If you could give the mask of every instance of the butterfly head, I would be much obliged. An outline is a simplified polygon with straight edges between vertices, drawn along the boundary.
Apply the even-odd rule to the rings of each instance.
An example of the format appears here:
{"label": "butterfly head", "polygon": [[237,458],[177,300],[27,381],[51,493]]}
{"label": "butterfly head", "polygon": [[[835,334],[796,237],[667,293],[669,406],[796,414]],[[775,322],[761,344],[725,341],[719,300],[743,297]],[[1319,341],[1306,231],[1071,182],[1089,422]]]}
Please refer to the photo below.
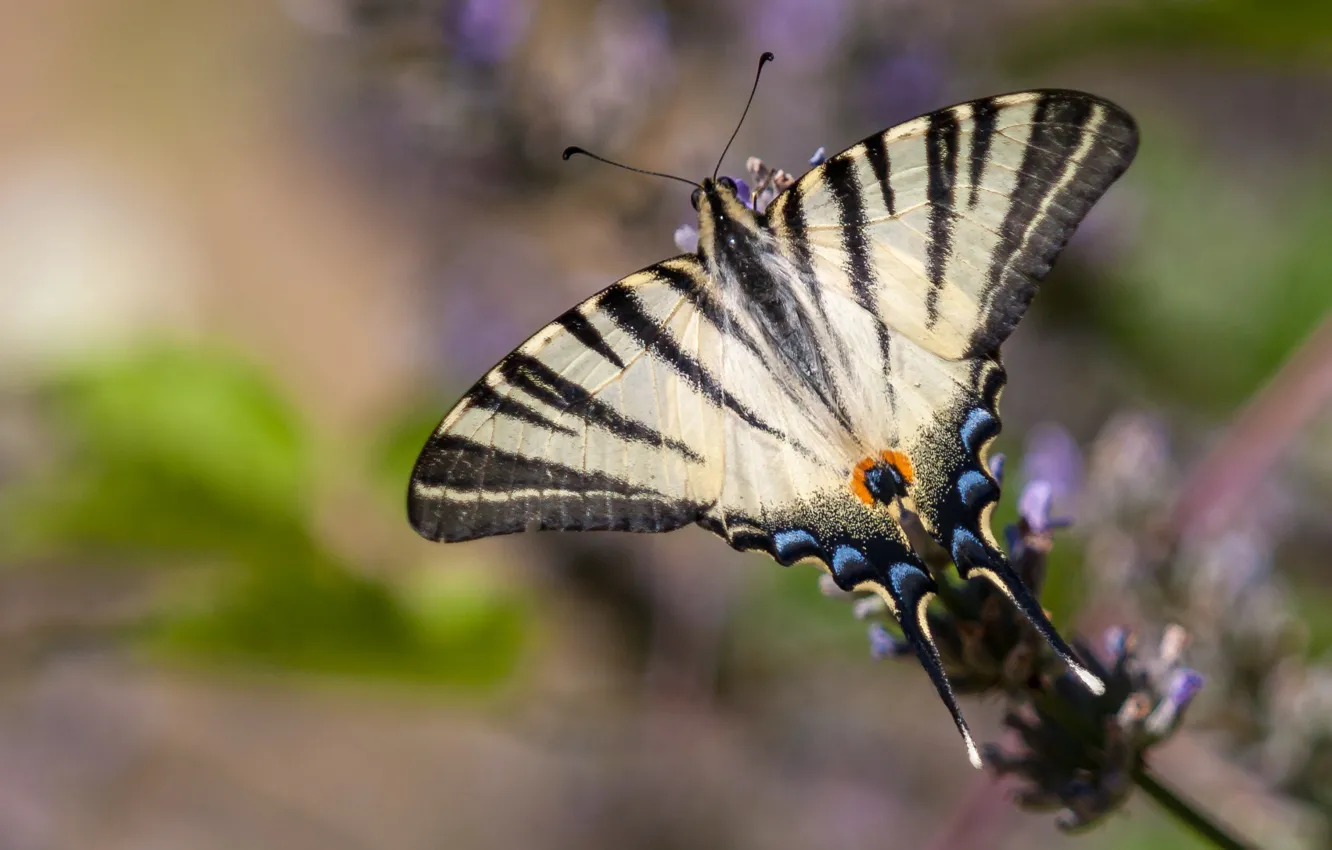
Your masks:
{"label": "butterfly head", "polygon": [[754,253],[762,235],[758,214],[740,199],[737,185],[731,178],[723,176],[716,179],[707,178],[692,192],[691,201],[699,216],[699,254],[710,262],[721,263],[727,258],[737,259]]}

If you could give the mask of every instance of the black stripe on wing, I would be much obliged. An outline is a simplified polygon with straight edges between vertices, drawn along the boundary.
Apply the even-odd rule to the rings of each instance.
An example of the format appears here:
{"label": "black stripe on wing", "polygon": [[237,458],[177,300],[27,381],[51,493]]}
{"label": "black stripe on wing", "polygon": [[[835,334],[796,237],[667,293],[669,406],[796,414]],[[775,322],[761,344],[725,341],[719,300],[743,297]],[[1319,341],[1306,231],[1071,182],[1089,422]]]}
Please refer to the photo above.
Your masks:
{"label": "black stripe on wing", "polygon": [[668,366],[716,406],[725,408],[755,429],[789,443],[787,436],[761,418],[731,393],[695,358],[682,350],[673,335],[648,314],[631,286],[621,283],[604,290],[596,305],[601,310],[653,356]]}
{"label": "black stripe on wing", "polygon": [[971,146],[969,154],[969,169],[970,189],[967,207],[974,210],[980,201],[980,187],[996,127],[998,115],[998,111],[993,98],[984,98],[972,102],[972,115]]}
{"label": "black stripe on wing", "polygon": [[472,407],[492,411],[522,422],[569,436],[576,436],[578,432],[549,418],[539,411],[505,394],[501,394],[484,380],[473,387],[463,399]]}
{"label": "black stripe on wing", "polygon": [[[585,387],[564,377],[535,357],[515,352],[503,360],[497,370],[507,383],[522,390],[565,415],[576,417],[593,426],[606,430],[627,441],[642,443],[671,450],[693,463],[704,463],[704,458],[681,441],[664,435],[647,424],[623,415],[612,406],[596,397]],[[570,433],[575,433],[564,428],[558,429]]]}
{"label": "black stripe on wing", "polygon": [[884,134],[880,133],[873,136],[863,142],[867,159],[870,164],[880,190],[882,202],[889,216],[896,215],[894,193],[890,183],[891,163]]}
{"label": "black stripe on wing", "polygon": [[619,368],[624,368],[625,364],[619,355],[609,344],[601,333],[581,311],[577,306],[556,319],[555,323],[559,325],[587,348],[594,351]]}
{"label": "black stripe on wing", "polygon": [[927,169],[927,198],[930,205],[926,265],[926,275],[930,285],[926,298],[927,328],[932,328],[939,318],[938,299],[944,283],[946,266],[952,252],[952,234],[955,217],[954,210],[960,128],[954,108],[931,113],[925,138]]}
{"label": "black stripe on wing", "polygon": [[[1137,147],[1137,130],[1133,119],[1115,104],[1077,92],[1054,90],[1041,92],[1034,109],[1024,155],[999,235],[999,239],[980,298],[984,320],[969,340],[967,357],[983,356],[996,350],[1020,319],[1034,294],[1036,283],[1045,277],[1072,233],[1094,203],[1131,163]],[[1073,164],[1072,157],[1081,146],[1094,118],[1099,118],[1089,148],[1080,162]],[[1075,168],[1070,179],[1060,184],[1069,167]]]}
{"label": "black stripe on wing", "polygon": [[[409,519],[418,533],[430,539],[454,542],[499,534],[542,529],[589,530],[666,531],[696,521],[702,507],[612,475],[500,449],[457,434],[447,433],[432,437],[417,460],[409,496]],[[503,495],[537,491],[541,498],[503,499]]]}
{"label": "black stripe on wing", "polygon": [[502,450],[458,434],[446,433],[433,438],[426,448],[414,474],[414,480],[428,487],[444,487],[450,490],[468,492],[499,492],[524,489],[539,489],[577,493],[585,491],[607,492],[627,496],[663,496],[653,490],[606,473],[583,469],[531,455]]}
{"label": "black stripe on wing", "polygon": [[[847,275],[857,303],[874,318],[878,345],[883,366],[882,373],[890,398],[894,395],[890,375],[891,356],[889,330],[881,320],[878,299],[879,283],[872,259],[867,210],[854,161],[850,155],[841,155],[827,161],[824,168],[824,184],[837,205],[846,261],[844,271]],[[797,199],[794,195],[786,205],[791,208]]]}
{"label": "black stripe on wing", "polygon": [[652,269],[655,275],[662,281],[689,300],[718,331],[739,342],[756,357],[762,360],[764,356],[756,341],[728,312],[706,287],[701,266],[691,269],[678,267],[669,263],[662,263]]}

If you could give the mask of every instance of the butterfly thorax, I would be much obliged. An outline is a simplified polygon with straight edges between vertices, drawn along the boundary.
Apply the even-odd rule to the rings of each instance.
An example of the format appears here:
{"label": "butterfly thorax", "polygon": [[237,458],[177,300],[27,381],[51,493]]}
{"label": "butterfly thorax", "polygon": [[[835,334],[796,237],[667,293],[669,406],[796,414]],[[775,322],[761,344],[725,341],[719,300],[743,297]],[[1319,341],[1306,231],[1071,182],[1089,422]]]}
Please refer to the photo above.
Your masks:
{"label": "butterfly thorax", "polygon": [[837,411],[837,385],[832,377],[835,367],[819,341],[821,335],[810,310],[810,282],[802,280],[797,269],[781,251],[763,216],[739,201],[732,183],[705,179],[697,201],[699,216],[699,255],[727,302],[737,306],[759,331],[774,354],[786,362],[805,389],[820,399],[827,406]]}

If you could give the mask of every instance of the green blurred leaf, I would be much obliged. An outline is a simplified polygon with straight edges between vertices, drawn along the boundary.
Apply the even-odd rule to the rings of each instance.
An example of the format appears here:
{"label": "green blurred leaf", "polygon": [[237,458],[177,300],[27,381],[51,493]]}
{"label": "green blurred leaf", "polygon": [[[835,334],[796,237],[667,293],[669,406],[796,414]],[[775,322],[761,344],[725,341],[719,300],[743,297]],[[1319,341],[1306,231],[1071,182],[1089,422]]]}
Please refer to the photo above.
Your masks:
{"label": "green blurred leaf", "polygon": [[523,606],[513,597],[478,582],[436,582],[423,592],[399,591],[377,579],[355,573],[326,558],[245,570],[232,578],[198,610],[169,619],[152,632],[150,645],[181,656],[265,669],[290,669],[313,673],[417,681],[469,688],[486,688],[503,681],[514,671],[520,657],[527,620]]}
{"label": "green blurred leaf", "polygon": [[1326,588],[1311,582],[1304,582],[1299,586],[1298,591],[1290,595],[1295,612],[1303,621],[1307,630],[1308,640],[1307,652],[1310,658],[1322,658],[1332,653],[1332,618],[1327,617],[1327,612],[1332,609],[1332,594]]}
{"label": "green blurred leaf", "polygon": [[260,512],[303,515],[301,496],[308,482],[308,438],[295,411],[265,374],[234,356],[220,351],[159,346],[107,363],[101,363],[70,379],[57,389],[60,414],[75,427],[85,453],[95,459],[128,460],[147,466],[160,466],[227,501],[247,505]]}
{"label": "green blurred leaf", "polygon": [[224,352],[162,345],[86,367],[49,387],[52,428],[64,436],[67,451],[47,477],[21,488],[5,518],[10,526],[9,544],[30,549],[105,549],[148,552],[205,552],[251,557],[264,552],[298,553],[310,547],[306,530],[309,483],[308,438],[294,410],[261,371]]}
{"label": "green blurred leaf", "polygon": [[1144,815],[1130,818],[1118,817],[1109,821],[1100,830],[1108,839],[1104,846],[1137,850],[1208,850],[1216,846],[1201,837],[1189,827],[1171,820],[1158,808],[1151,803],[1144,802],[1142,806],[1149,809]]}
{"label": "green blurred leaf", "polygon": [[1199,154],[1197,147],[1158,128],[1131,173],[1131,184],[1147,196],[1138,229],[1144,236],[1126,261],[1119,285],[1101,287],[1094,295],[1093,317],[1140,366],[1142,373],[1161,384],[1176,400],[1218,410],[1231,410],[1269,378],[1332,307],[1332,175],[1326,172],[1307,174],[1275,200],[1256,198],[1222,163]]}
{"label": "green blurred leaf", "polygon": [[1277,3],[1260,0],[1138,0],[1134,2],[1087,4],[1071,7],[1073,11],[1047,18],[1048,23],[1028,25],[1010,44],[1004,61],[1017,72],[1035,70],[1073,59],[1082,60],[1099,53],[1157,51],[1173,59],[1180,51],[1213,52],[1230,59],[1262,60],[1281,66],[1321,66],[1332,57],[1332,5],[1322,0],[1287,0]]}
{"label": "green blurred leaf", "polygon": [[[350,568],[311,534],[308,513],[311,492],[310,437],[274,382],[257,369],[225,351],[161,345],[87,367],[53,384],[49,396],[52,423],[66,438],[67,450],[46,478],[27,487],[4,514],[13,534],[35,552],[93,551],[100,557],[120,554],[133,563],[179,562],[181,553],[218,565],[196,608],[175,606],[148,627],[149,646],[185,657],[264,668],[423,681],[469,687],[485,687],[508,677],[519,659],[527,619],[518,600],[487,584],[453,578],[403,590]],[[411,418],[390,432],[383,453],[399,488],[405,488],[411,460],[434,424]]]}
{"label": "green blurred leaf", "polygon": [[761,575],[748,583],[735,615],[733,634],[734,652],[737,656],[779,658],[785,663],[793,659],[807,659],[834,656],[868,655],[867,624],[854,619],[850,604],[825,596],[818,588],[819,570],[807,564],[780,567],[764,558]]}

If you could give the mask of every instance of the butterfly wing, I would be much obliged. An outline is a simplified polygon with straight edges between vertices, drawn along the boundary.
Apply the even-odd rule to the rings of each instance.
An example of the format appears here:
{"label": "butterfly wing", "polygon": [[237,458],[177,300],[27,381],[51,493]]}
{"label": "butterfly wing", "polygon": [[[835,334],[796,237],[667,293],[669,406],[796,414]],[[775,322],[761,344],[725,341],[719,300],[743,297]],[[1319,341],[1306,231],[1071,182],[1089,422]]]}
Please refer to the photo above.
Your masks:
{"label": "butterfly wing", "polygon": [[1137,148],[1137,131],[1131,116],[1110,102],[1080,92],[1049,90],[995,96],[943,109],[876,134],[813,169],[773,202],[768,211],[775,230],[808,249],[823,284],[857,301],[890,328],[944,359],[964,359],[995,352],[1026,310],[1036,288],[1088,210],[1129,165]]}
{"label": "butterfly wing", "polygon": [[455,541],[535,529],[665,531],[698,521],[741,549],[765,546],[758,536],[776,514],[790,513],[811,494],[840,480],[840,461],[823,425],[799,409],[768,366],[773,357],[744,325],[744,316],[726,307],[696,256],[684,255],[638,272],[593,296],[538,332],[478,381],[443,420],[419,456],[409,490],[409,518],[418,532],[432,540]]}
{"label": "butterfly wing", "polygon": [[807,173],[768,207],[768,219],[786,257],[816,283],[829,315],[845,314],[848,303],[874,321],[877,343],[854,352],[866,369],[877,375],[892,410],[899,442],[917,470],[910,499],[930,533],[950,552],[964,575],[984,575],[1009,594],[1064,657],[1070,654],[1034,599],[1011,571],[992,534],[988,518],[1000,491],[985,463],[985,449],[999,430],[998,398],[1006,377],[997,352],[1025,311],[1037,287],[1088,210],[1129,165],[1137,147],[1137,132],[1132,118],[1115,104],[1079,92],[1048,90],[986,98],[937,111],[868,138]]}

